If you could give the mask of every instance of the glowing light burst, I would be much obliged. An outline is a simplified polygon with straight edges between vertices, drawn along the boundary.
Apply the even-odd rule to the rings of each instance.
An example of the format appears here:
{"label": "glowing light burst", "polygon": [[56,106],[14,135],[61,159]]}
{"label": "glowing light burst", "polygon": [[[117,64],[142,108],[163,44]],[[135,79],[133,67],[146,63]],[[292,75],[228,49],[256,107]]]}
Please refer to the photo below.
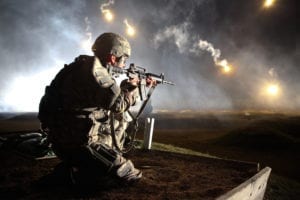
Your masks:
{"label": "glowing light burst", "polygon": [[216,66],[217,65],[222,67],[222,72],[226,74],[230,73],[230,71],[231,73],[233,69],[232,66],[229,65],[227,61],[228,60],[223,59],[225,60],[219,61],[221,62],[216,62]]}
{"label": "glowing light burst", "polygon": [[276,84],[271,84],[269,85],[268,85],[266,89],[268,94],[272,96],[278,96],[279,92],[279,86]]}
{"label": "glowing light burst", "polygon": [[113,21],[114,17],[113,13],[109,10],[107,9],[105,10],[102,11],[102,12],[104,15],[105,20],[109,22]]}
{"label": "glowing light burst", "polygon": [[136,33],[136,31],[134,27],[128,23],[127,19],[125,19],[124,22],[126,26],[126,31],[127,35],[132,36],[134,36]]}
{"label": "glowing light burst", "polygon": [[265,0],[264,3],[264,7],[266,8],[270,7],[274,4],[275,0]]}
{"label": "glowing light burst", "polygon": [[39,102],[41,98],[44,93],[45,87],[46,85],[50,84],[51,79],[52,79],[59,69],[57,68],[52,68],[47,70],[33,75],[27,76],[20,75],[15,78],[4,92],[3,105],[9,109],[8,111],[29,112],[34,112],[38,111]]}
{"label": "glowing light burst", "polygon": [[229,66],[224,66],[223,68],[223,72],[226,73],[230,73],[232,70],[233,69]]}
{"label": "glowing light burst", "polygon": [[282,90],[280,86],[277,82],[268,82],[266,83],[265,83],[261,89],[261,94],[263,99],[270,99],[268,100],[279,98],[277,97],[281,96]]}
{"label": "glowing light burst", "polygon": [[100,9],[101,11],[104,16],[105,20],[109,22],[113,21],[114,17],[113,12],[112,14],[111,10],[105,8],[107,7],[114,4],[114,0],[110,0],[106,3],[101,4]]}

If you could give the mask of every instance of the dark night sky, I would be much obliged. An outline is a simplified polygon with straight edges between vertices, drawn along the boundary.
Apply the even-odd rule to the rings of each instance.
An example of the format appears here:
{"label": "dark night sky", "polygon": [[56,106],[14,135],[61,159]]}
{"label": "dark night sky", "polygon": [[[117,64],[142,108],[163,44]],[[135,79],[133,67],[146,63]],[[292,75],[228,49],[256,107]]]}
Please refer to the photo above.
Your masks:
{"label": "dark night sky", "polygon": [[[273,107],[285,109],[300,109],[300,92],[299,83],[300,79],[299,56],[299,32],[296,27],[298,21],[296,0],[277,0],[274,5],[268,9],[263,8],[263,0],[150,0],[146,1],[134,0],[115,0],[113,4],[107,7],[113,11],[116,17],[113,23],[108,23],[101,17],[100,5],[107,2],[87,0],[74,1],[68,0],[63,1],[55,0],[0,0],[0,41],[1,45],[0,56],[1,61],[0,70],[2,77],[0,81],[0,111],[15,111],[36,110],[39,99],[42,95],[44,86],[50,82],[54,75],[65,63],[69,63],[77,56],[81,54],[93,54],[80,47],[80,42],[87,38],[86,33],[91,31],[93,40],[100,34],[107,31],[115,32],[125,35],[123,19],[127,18],[129,22],[137,28],[137,36],[128,39],[132,43],[133,54],[130,61],[147,68],[156,73],[164,72],[168,78],[177,83],[176,87],[161,86],[155,91],[152,102],[153,106],[157,109],[197,109],[206,110],[215,109],[266,108]],[[219,69],[215,65],[210,53],[195,46],[201,40],[205,40],[221,51],[220,59],[225,59],[235,67],[235,73],[229,76],[220,74]],[[261,86],[269,81],[275,81],[281,85],[281,95],[275,99],[266,99],[259,93]],[[27,97],[35,106],[25,104]],[[34,87],[29,84],[34,81]]]}

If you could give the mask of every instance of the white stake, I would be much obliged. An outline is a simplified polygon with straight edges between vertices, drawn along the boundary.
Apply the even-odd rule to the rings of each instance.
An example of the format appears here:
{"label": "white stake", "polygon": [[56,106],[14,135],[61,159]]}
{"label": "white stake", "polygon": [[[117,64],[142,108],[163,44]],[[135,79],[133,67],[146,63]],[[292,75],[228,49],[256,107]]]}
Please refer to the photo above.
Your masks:
{"label": "white stake", "polygon": [[152,139],[154,127],[154,123],[155,119],[153,118],[146,118],[145,123],[144,138],[143,149],[150,150],[151,148],[152,143]]}

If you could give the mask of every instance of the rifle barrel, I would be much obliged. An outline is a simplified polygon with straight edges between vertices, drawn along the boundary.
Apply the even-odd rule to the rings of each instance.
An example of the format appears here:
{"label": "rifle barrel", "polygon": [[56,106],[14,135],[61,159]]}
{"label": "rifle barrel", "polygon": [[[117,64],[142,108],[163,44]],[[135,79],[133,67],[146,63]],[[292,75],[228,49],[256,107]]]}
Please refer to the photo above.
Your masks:
{"label": "rifle barrel", "polygon": [[[159,75],[151,73],[144,73],[143,72],[144,76],[148,76],[152,77],[159,83],[172,85],[176,85],[173,82],[164,80],[164,76],[163,74]],[[120,74],[127,74],[131,72],[132,72],[130,68],[129,69],[125,69],[117,67],[112,67],[111,70],[112,72]],[[140,71],[137,71],[137,73],[140,73]]]}
{"label": "rifle barrel", "polygon": [[163,84],[175,85],[176,84],[170,81],[165,81],[164,79]]}

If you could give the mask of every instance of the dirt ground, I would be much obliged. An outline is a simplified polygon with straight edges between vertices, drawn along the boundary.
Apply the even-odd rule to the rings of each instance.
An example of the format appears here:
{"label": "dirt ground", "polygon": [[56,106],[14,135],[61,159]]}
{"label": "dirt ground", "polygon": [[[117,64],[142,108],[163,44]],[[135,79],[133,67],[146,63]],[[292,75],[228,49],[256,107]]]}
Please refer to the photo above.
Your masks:
{"label": "dirt ground", "polygon": [[[137,150],[127,156],[133,161],[135,165],[143,171],[143,179],[134,186],[106,189],[100,187],[93,191],[88,191],[68,185],[59,184],[49,187],[40,187],[38,180],[50,173],[59,162],[57,159],[52,159],[37,161],[31,160],[9,151],[0,151],[1,166],[0,171],[0,199],[76,199],[80,198],[105,199],[213,199],[235,187],[255,174],[257,169],[255,164],[240,164],[219,160],[187,155],[156,151],[145,152]],[[265,123],[257,125],[257,123],[266,119],[271,119],[276,122],[270,125],[278,130],[290,129],[288,133],[298,138],[298,134],[300,121],[289,116],[260,113],[256,114],[232,113],[203,113],[186,112],[182,113],[162,113],[151,115],[156,118],[153,142],[169,144],[226,158],[248,161],[255,163],[259,162],[262,166],[270,166],[272,170],[271,179],[274,173],[298,180],[299,176],[299,148],[287,148],[286,145],[290,145],[290,140],[285,144],[277,146],[267,145],[268,149],[263,149],[259,146],[252,148],[248,148],[249,138],[245,140],[238,140],[238,145],[234,143],[220,143],[218,139],[222,139],[237,130],[242,132],[250,127],[261,127],[266,131],[269,125]],[[39,125],[34,113],[17,115],[0,115],[0,133],[33,130],[37,130]],[[266,199],[292,199],[298,195],[289,189],[288,193],[293,193],[290,198],[273,198],[278,185],[267,190]],[[272,141],[272,137],[265,140],[260,138],[261,143]],[[282,141],[286,137],[280,137],[273,141]],[[139,139],[144,138],[140,132]],[[284,124],[287,120],[290,123]],[[276,124],[281,124],[278,128]]]}
{"label": "dirt ground", "polygon": [[249,114],[229,112],[221,113],[194,113],[190,112],[175,115],[170,113],[162,115],[153,115],[156,119],[155,129],[153,139],[162,143],[169,144],[217,156],[224,158],[240,160],[260,163],[262,167],[269,166],[272,168],[272,172],[284,176],[300,181],[300,175],[299,171],[300,167],[300,118],[298,114],[277,114],[265,112],[261,113],[255,113]]}
{"label": "dirt ground", "polygon": [[212,159],[158,151],[144,152],[140,150],[136,150],[130,155],[128,155],[135,165],[143,171],[143,178],[139,182],[132,186],[104,189],[100,186],[94,190],[88,190],[76,187],[69,184],[62,184],[63,180],[59,178],[51,179],[51,183],[46,185],[39,185],[41,178],[50,173],[59,162],[57,159],[51,159],[36,161],[28,159],[12,152],[0,152],[1,165],[0,174],[0,199],[53,199],[86,198],[109,199],[213,199],[228,191],[252,176],[256,173],[256,166],[249,164],[239,164],[226,161]]}

